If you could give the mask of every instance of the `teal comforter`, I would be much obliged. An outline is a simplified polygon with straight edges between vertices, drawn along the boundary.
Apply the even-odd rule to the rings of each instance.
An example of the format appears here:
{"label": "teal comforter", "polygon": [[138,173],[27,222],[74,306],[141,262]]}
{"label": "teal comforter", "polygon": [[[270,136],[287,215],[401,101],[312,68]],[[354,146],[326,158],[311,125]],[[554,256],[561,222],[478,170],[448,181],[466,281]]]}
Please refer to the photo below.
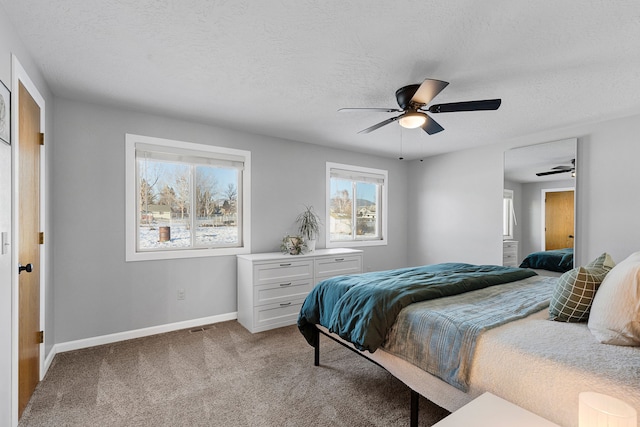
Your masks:
{"label": "teal comforter", "polygon": [[314,324],[321,324],[342,338],[354,344],[357,349],[373,352],[382,345],[399,312],[411,303],[453,295],[519,280],[536,275],[534,271],[515,268],[490,265],[475,265],[459,263],[440,264],[336,277],[325,280],[317,284],[307,297],[301,309],[298,321],[298,327],[310,345],[314,345]]}
{"label": "teal comforter", "polygon": [[529,254],[518,267],[522,268],[528,268],[541,269],[563,273],[572,269],[574,264],[573,248],[567,248],[563,249],[560,249],[536,252]]}

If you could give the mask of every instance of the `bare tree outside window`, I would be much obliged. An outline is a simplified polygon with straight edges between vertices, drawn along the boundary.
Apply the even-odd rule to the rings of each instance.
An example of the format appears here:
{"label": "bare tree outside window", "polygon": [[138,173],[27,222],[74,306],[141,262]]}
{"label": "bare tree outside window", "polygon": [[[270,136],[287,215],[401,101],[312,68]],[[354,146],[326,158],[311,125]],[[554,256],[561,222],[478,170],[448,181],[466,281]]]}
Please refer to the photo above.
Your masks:
{"label": "bare tree outside window", "polygon": [[327,163],[328,205],[327,219],[328,231],[328,246],[335,242],[335,246],[342,244],[352,244],[356,246],[367,244],[386,244],[386,222],[382,211],[386,209],[386,191],[387,171],[348,165],[332,163]]}
{"label": "bare tree outside window", "polygon": [[229,205],[230,213],[236,213],[237,196],[238,194],[237,190],[237,186],[233,183],[229,183],[224,191],[224,195],[225,201],[228,201]]}
{"label": "bare tree outside window", "polygon": [[250,221],[246,218],[251,209],[243,210],[244,205],[250,206],[251,155],[249,151],[130,134],[126,134],[125,162],[126,166],[126,261],[235,255],[250,252]]}
{"label": "bare tree outside window", "polygon": [[175,176],[176,197],[175,204],[181,220],[184,220],[185,215],[189,215],[189,211],[191,195],[190,186],[190,176],[188,170],[177,170]]}

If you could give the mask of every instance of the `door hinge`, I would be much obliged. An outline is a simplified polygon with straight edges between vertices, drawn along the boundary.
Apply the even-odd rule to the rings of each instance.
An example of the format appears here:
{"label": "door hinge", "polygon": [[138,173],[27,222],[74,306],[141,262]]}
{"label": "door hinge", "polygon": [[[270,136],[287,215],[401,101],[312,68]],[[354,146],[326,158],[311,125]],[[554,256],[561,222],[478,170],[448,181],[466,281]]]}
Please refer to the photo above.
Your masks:
{"label": "door hinge", "polygon": [[37,334],[37,339],[39,344],[45,343],[44,342],[44,332],[42,331],[38,331]]}
{"label": "door hinge", "polygon": [[44,232],[39,232],[39,244],[44,244]]}
{"label": "door hinge", "polygon": [[39,133],[39,145],[44,145],[44,133]]}

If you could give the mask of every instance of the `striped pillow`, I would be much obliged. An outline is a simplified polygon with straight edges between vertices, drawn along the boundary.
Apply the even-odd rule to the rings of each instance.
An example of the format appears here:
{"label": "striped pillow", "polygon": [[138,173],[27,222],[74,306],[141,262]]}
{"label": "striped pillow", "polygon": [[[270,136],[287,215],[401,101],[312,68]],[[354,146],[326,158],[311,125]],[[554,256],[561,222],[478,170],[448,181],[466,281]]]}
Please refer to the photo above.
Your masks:
{"label": "striped pillow", "polygon": [[563,274],[559,279],[551,299],[549,311],[551,320],[567,322],[580,322],[588,320],[590,310],[596,291],[614,264],[611,257],[605,253],[590,263],[583,267],[577,267]]}

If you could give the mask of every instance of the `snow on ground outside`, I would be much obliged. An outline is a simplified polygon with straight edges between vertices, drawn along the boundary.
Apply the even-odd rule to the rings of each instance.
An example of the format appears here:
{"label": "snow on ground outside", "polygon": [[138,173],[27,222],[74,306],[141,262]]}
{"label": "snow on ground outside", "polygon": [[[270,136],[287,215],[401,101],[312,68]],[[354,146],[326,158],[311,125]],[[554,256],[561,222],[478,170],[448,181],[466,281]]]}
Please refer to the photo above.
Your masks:
{"label": "snow on ground outside", "polygon": [[[151,227],[143,226],[139,227],[139,246],[141,249],[164,248],[182,248],[191,246],[191,232],[185,224],[174,224],[170,224],[170,233],[171,241],[159,242],[160,230],[160,226],[155,225]],[[238,227],[222,226],[220,227],[197,227],[196,232],[196,245],[206,245],[233,244],[238,242]]]}

